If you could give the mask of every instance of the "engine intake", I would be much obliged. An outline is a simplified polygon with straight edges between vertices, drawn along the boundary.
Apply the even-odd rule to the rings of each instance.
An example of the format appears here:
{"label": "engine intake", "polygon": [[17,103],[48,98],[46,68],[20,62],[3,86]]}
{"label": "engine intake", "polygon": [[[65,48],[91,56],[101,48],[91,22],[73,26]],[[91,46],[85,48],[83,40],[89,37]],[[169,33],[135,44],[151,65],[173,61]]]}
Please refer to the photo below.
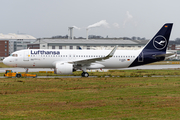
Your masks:
{"label": "engine intake", "polygon": [[56,65],[54,71],[55,74],[73,74],[73,65],[68,63],[65,63],[60,62],[56,63]]}

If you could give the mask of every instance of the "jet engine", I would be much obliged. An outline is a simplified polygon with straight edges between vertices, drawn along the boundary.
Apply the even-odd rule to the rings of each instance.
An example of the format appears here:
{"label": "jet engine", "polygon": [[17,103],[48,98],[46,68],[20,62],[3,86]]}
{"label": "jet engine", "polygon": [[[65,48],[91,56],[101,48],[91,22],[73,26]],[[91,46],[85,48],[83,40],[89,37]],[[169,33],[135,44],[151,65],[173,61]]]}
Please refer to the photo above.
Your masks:
{"label": "jet engine", "polygon": [[54,71],[55,74],[72,74],[73,72],[73,65],[68,63],[65,63],[60,62],[56,63],[56,65]]}

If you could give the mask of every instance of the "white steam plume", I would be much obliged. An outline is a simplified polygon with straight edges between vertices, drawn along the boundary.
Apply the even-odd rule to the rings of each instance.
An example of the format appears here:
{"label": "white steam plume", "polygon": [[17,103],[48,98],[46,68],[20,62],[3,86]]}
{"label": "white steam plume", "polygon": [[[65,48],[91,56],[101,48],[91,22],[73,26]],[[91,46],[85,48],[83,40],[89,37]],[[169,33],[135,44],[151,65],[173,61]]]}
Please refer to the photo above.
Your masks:
{"label": "white steam plume", "polygon": [[87,29],[92,28],[103,26],[107,28],[109,28],[109,23],[106,22],[106,20],[101,20],[101,21],[94,24],[88,26]]}
{"label": "white steam plume", "polygon": [[125,18],[123,26],[124,28],[126,24],[129,23],[133,23],[135,27],[136,25],[137,27],[137,23],[133,20],[135,18],[128,12],[130,11],[126,11],[126,20]]}
{"label": "white steam plume", "polygon": [[117,23],[113,23],[113,26],[116,28],[120,28],[119,24]]}
{"label": "white steam plume", "polygon": [[79,30],[82,29],[76,26],[71,26],[74,28]]}

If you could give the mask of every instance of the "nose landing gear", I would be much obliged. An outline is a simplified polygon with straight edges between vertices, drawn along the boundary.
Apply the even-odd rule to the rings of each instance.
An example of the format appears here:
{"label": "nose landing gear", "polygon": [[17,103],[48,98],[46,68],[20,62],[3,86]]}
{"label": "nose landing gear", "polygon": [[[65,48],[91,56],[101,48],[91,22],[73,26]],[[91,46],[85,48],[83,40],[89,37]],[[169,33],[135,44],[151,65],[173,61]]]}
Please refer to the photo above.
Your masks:
{"label": "nose landing gear", "polygon": [[23,68],[27,71],[25,71],[27,74],[29,69],[28,68]]}

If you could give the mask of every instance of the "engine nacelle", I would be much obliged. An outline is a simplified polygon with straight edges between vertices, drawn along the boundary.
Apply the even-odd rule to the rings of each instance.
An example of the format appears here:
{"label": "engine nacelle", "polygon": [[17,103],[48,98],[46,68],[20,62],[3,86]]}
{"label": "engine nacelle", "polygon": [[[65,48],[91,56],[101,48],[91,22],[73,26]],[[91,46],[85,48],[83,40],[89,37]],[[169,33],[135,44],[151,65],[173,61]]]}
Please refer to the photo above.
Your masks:
{"label": "engine nacelle", "polygon": [[54,71],[55,74],[72,74],[73,72],[73,65],[68,63],[65,63],[60,62],[56,63],[56,65]]}

